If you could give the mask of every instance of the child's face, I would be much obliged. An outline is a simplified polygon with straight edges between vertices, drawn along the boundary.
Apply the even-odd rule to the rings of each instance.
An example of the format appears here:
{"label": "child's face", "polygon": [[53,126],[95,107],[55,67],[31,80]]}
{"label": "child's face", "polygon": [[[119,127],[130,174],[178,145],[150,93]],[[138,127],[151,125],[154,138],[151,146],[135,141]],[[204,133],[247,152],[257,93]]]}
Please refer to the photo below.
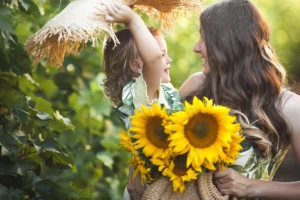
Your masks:
{"label": "child's face", "polygon": [[163,64],[161,76],[161,82],[164,83],[169,83],[170,81],[170,73],[169,75],[170,64],[172,61],[172,60],[168,55],[167,47],[165,39],[161,36],[154,36],[154,37],[158,44],[161,50],[163,58]]}

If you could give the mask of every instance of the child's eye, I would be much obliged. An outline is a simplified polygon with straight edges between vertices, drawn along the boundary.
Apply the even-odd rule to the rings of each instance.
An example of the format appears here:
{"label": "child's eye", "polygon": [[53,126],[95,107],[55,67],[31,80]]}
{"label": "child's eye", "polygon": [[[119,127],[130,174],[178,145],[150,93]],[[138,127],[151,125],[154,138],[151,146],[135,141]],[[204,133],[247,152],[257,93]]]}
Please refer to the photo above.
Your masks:
{"label": "child's eye", "polygon": [[165,53],[163,53],[162,56],[165,57]]}

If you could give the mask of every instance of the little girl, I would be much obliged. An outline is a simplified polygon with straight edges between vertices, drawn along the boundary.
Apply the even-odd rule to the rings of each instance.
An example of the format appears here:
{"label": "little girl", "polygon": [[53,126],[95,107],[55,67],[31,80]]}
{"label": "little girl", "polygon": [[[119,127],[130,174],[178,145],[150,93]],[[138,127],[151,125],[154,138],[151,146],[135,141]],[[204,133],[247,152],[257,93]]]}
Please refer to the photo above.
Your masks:
{"label": "little girl", "polygon": [[[168,56],[166,43],[160,32],[156,29],[149,30],[141,18],[127,6],[113,3],[108,5],[108,14],[106,17],[107,21],[114,22],[125,23],[128,28],[115,32],[120,43],[116,47],[113,40],[109,40],[106,44],[104,52],[104,65],[107,78],[104,84],[106,95],[109,97],[116,108],[117,113],[127,130],[130,126],[130,118],[134,113],[135,108],[140,109],[141,105],[151,107],[153,103],[157,101],[165,106],[168,110],[182,110],[183,106],[178,91],[174,88],[170,82],[169,72],[171,60]],[[141,184],[139,175],[132,179],[133,168],[130,167],[128,190],[130,194],[129,196],[126,188],[124,194],[124,199],[140,199],[141,192],[137,193],[130,193],[130,191],[140,191],[144,189]]]}
{"label": "little girl", "polygon": [[141,18],[128,7],[120,4],[113,3],[108,5],[109,14],[106,20],[113,22],[125,23],[128,28],[119,31],[115,33],[120,43],[115,46],[114,41],[110,40],[106,43],[104,53],[104,65],[107,78],[104,83],[105,93],[109,97],[116,108],[117,114],[127,129],[130,125],[130,116],[134,114],[134,110],[142,105],[147,107],[151,107],[153,103],[157,101],[168,109],[173,110],[181,110],[183,107],[178,91],[174,88],[170,82],[169,72],[171,60],[168,56],[166,43],[158,29],[151,29],[149,30]]}

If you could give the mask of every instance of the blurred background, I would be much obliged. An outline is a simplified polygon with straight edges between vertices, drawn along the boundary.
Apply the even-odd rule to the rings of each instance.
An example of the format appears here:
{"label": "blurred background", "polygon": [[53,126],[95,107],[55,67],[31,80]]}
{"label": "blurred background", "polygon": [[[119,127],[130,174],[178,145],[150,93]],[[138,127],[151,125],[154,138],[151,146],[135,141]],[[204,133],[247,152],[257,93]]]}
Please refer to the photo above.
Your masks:
{"label": "blurred background", "polygon": [[[131,156],[119,147],[119,138],[120,124],[110,102],[105,98],[101,83],[105,77],[102,65],[102,45],[99,41],[99,47],[95,48],[89,45],[79,54],[66,57],[63,66],[59,68],[48,66],[43,62],[33,69],[30,59],[26,53],[23,46],[28,37],[37,31],[52,17],[61,11],[70,2],[55,0],[0,0],[0,9],[0,118],[0,199],[89,199],[116,200],[121,199],[128,175],[128,167],[126,163]],[[300,65],[298,61],[300,53],[300,2],[296,0],[253,0],[266,18],[272,30],[271,43],[282,63],[288,72],[291,89],[300,93],[300,88],[298,84],[300,77]],[[198,55],[193,52],[193,48],[199,37],[199,15],[189,15],[174,22],[172,32],[163,32],[167,41],[170,56],[173,60],[171,67],[171,82],[178,88],[190,75],[201,70],[201,61]],[[300,174],[299,165],[295,159],[293,154],[290,150],[274,179],[283,181],[300,180]],[[149,26],[159,27],[158,23],[154,22],[143,16]],[[217,1],[205,1],[205,5]],[[115,26],[116,31],[122,26]]]}

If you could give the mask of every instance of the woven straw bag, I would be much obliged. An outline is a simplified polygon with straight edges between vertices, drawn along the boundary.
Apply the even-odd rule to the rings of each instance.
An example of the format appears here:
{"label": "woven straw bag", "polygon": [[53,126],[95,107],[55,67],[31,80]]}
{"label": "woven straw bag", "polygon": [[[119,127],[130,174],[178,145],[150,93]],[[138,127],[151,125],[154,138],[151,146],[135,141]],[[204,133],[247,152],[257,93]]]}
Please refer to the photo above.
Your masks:
{"label": "woven straw bag", "polygon": [[228,195],[224,196],[220,193],[213,183],[212,180],[212,173],[207,173],[200,176],[197,181],[191,181],[185,183],[185,190],[181,193],[173,191],[172,182],[167,178],[163,177],[158,180],[149,186],[146,190],[143,195],[142,200],[230,200]]}

